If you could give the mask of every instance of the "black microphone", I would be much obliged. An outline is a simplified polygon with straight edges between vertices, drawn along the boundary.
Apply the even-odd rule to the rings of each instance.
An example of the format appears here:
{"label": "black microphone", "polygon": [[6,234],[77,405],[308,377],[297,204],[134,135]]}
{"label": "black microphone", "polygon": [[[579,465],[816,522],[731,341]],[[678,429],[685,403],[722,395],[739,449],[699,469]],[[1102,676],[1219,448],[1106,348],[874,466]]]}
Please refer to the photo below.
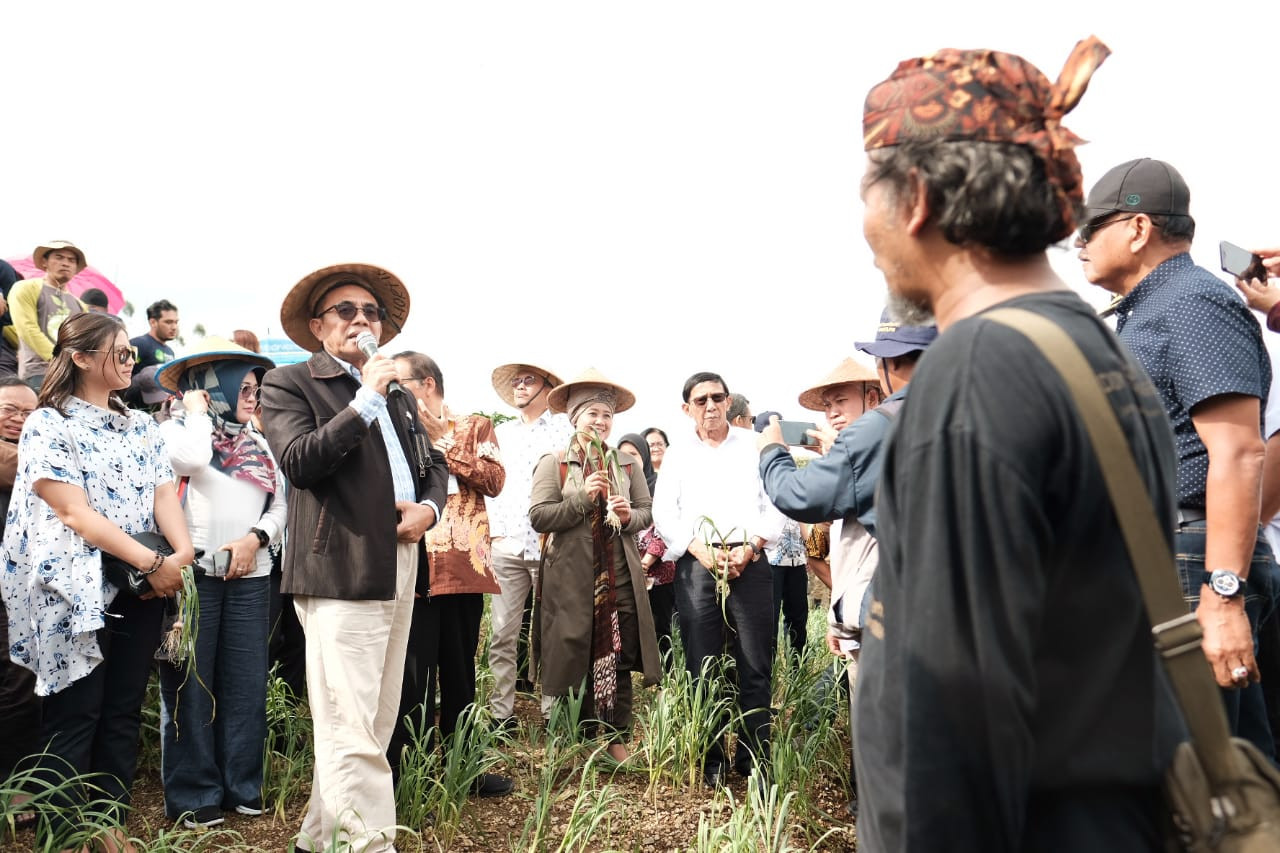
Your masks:
{"label": "black microphone", "polygon": [[[377,340],[371,332],[367,331],[360,333],[356,340],[356,345],[365,355],[367,359],[371,359],[378,354],[379,350]],[[404,389],[398,381],[393,380],[388,383],[388,393],[396,391],[404,393]]]}

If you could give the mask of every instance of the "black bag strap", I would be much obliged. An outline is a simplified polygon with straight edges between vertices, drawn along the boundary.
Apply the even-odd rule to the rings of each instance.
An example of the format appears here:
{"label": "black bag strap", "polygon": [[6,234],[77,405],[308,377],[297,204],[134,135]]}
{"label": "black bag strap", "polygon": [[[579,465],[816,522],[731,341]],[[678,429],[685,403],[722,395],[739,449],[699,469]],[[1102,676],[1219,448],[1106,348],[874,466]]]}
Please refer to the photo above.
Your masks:
{"label": "black bag strap", "polygon": [[1090,364],[1070,337],[1053,321],[1025,309],[1001,308],[982,315],[1019,332],[1035,344],[1064,381],[1073,398],[1095,452],[1144,599],[1156,645],[1190,731],[1192,744],[1214,792],[1230,786],[1244,774],[1233,748],[1218,686],[1201,648],[1202,632],[1194,613],[1189,613],[1176,575],[1174,558],[1119,422]]}

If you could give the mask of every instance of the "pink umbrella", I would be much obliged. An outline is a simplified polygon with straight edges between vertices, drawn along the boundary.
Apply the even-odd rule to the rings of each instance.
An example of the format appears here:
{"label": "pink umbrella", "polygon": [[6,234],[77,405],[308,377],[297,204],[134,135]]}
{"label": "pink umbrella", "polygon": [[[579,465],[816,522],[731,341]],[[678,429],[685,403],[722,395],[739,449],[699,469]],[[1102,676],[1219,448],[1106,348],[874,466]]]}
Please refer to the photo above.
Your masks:
{"label": "pink umbrella", "polygon": [[[68,285],[71,293],[78,297],[85,291],[91,288],[98,288],[106,294],[108,302],[108,311],[112,314],[118,314],[125,304],[125,299],[118,287],[92,266],[86,266],[82,271],[72,278]],[[37,268],[30,257],[7,260],[25,279],[42,278],[45,273]]]}

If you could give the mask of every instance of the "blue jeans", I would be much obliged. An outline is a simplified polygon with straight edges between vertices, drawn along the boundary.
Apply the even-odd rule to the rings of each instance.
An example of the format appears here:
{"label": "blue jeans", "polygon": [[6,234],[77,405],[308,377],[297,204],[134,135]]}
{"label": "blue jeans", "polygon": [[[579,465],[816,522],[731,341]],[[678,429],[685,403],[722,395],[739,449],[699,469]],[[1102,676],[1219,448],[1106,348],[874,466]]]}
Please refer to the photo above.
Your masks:
{"label": "blue jeans", "polygon": [[[230,809],[260,799],[263,777],[263,755],[266,733],[266,697],[268,664],[269,576],[228,580],[203,577],[196,580],[200,604],[196,654],[196,671],[183,685],[186,669],[160,664],[162,703],[162,767],[166,813],[171,819],[206,806]],[[217,700],[215,710],[210,694]]]}
{"label": "blue jeans", "polygon": [[[1275,757],[1275,746],[1269,725],[1261,684],[1254,683],[1242,688],[1222,688],[1222,695],[1229,725],[1232,734],[1250,741],[1267,756]],[[1244,585],[1245,608],[1253,634],[1255,655],[1257,650],[1259,625],[1268,617],[1273,606],[1273,594],[1280,569],[1274,561],[1269,543],[1259,529],[1251,560],[1249,573]],[[1205,562],[1206,521],[1196,521],[1180,525],[1175,536],[1176,562],[1184,597],[1191,612],[1197,608],[1202,587]]]}
{"label": "blue jeans", "polygon": [[[773,589],[772,570],[767,561],[761,559],[748,564],[739,577],[729,582],[730,593],[726,600],[727,624],[716,596],[715,578],[693,556],[685,554],[677,563],[675,586],[677,606],[688,671],[694,679],[699,679],[704,660],[728,653],[734,658],[737,677],[737,703],[743,715],[739,730],[739,748],[734,760],[735,767],[743,774],[749,773],[755,762],[767,763],[771,723],[771,684],[775,625],[772,601]],[[722,738],[707,751],[706,768],[723,768],[727,758]]]}

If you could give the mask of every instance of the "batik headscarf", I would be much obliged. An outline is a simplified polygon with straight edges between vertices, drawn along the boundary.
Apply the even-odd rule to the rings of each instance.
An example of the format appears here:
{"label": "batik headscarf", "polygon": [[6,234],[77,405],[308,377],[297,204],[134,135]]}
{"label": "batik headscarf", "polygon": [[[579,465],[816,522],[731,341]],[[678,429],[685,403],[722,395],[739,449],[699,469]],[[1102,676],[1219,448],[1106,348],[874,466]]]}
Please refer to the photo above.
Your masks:
{"label": "batik headscarf", "polygon": [[1076,229],[1075,211],[1084,201],[1081,169],[1073,148],[1085,142],[1060,124],[1062,117],[1077,105],[1094,71],[1111,51],[1093,35],[1077,44],[1053,86],[1039,69],[1019,56],[996,51],[943,49],[934,55],[902,61],[890,78],[874,87],[867,96],[864,111],[864,144],[867,151],[911,141],[964,140],[1013,143],[1027,146],[1041,159],[1064,222],[1055,239],[1064,239]]}
{"label": "batik headscarf", "polygon": [[211,466],[232,478],[255,485],[269,494],[275,494],[276,482],[275,465],[260,434],[248,424],[242,424],[235,418],[240,386],[252,371],[260,382],[266,369],[234,358],[192,366],[183,375],[178,384],[181,391],[205,390],[210,398],[209,410],[213,426]]}

